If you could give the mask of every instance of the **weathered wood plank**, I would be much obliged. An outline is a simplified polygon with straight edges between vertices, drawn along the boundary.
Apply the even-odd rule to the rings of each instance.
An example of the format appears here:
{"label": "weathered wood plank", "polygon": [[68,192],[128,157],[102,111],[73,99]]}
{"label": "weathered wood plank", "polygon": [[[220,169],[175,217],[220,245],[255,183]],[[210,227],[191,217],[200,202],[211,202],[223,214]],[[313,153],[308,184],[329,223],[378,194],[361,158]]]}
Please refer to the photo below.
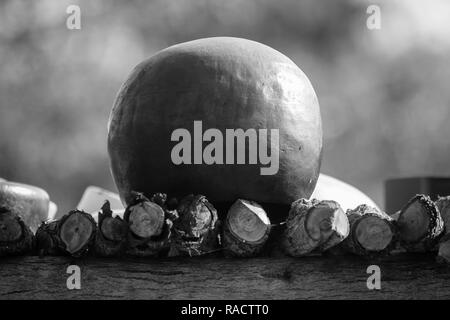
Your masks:
{"label": "weathered wood plank", "polygon": [[[286,258],[225,259],[221,258],[168,259],[156,260],[113,260],[89,258],[75,262],[63,257],[28,257],[4,258],[0,260],[0,299],[7,299],[124,299],[329,299],[450,299],[450,267],[436,263],[431,255],[402,255],[397,257],[375,263],[365,261],[350,257],[311,257],[298,259]],[[66,286],[67,275],[66,270],[71,263],[75,263],[81,267],[81,290],[68,290]],[[381,269],[381,290],[368,290],[366,284],[367,276],[366,269],[369,264],[378,264]]]}

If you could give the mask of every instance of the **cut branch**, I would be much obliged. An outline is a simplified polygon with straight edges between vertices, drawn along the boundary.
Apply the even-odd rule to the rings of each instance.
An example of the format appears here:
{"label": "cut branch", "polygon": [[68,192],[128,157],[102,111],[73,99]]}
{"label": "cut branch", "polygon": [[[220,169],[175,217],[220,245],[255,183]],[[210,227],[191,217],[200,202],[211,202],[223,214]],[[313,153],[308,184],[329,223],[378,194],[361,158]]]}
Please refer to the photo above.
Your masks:
{"label": "cut branch", "polygon": [[38,250],[41,255],[53,255],[66,254],[75,257],[80,257],[88,253],[94,242],[97,227],[95,222],[91,215],[83,211],[73,210],[61,218],[60,220],[48,222],[41,224],[36,234],[38,246]]}
{"label": "cut branch", "polygon": [[84,255],[90,248],[93,243],[96,231],[96,225],[91,215],[82,211],[74,210],[62,218],[58,226],[59,231],[58,234],[61,240],[62,249],[70,255],[76,257]]}
{"label": "cut branch", "polygon": [[239,257],[249,257],[257,255],[262,251],[269,236],[271,226],[269,218],[263,208],[256,202],[238,199],[229,209],[224,225],[223,236],[223,244],[226,254]]}
{"label": "cut branch", "polygon": [[0,209],[0,256],[23,255],[31,252],[34,247],[34,238],[30,229],[23,221],[20,217],[6,209]]}
{"label": "cut branch", "polygon": [[[137,192],[132,192],[132,200],[130,204],[126,209],[124,216],[124,220],[128,225],[129,229],[128,234],[128,245],[127,252],[129,255],[142,257],[162,255],[169,251],[172,221],[166,217],[166,212],[161,206],[151,201],[142,194]],[[165,197],[163,197],[164,201],[160,204],[165,204]]]}
{"label": "cut branch", "polygon": [[196,256],[206,254],[212,252],[217,251],[219,247],[219,222],[217,212],[211,203],[202,195],[188,195],[180,201],[177,210],[179,218],[174,221],[174,235],[169,256]]}
{"label": "cut branch", "polygon": [[336,201],[322,201],[301,199],[296,201],[292,204],[286,224],[286,228],[282,236],[281,243],[282,248],[287,254],[295,257],[302,256],[315,252],[323,252],[335,246],[344,240],[349,235],[349,223],[346,215]]}
{"label": "cut branch", "polygon": [[102,207],[102,212],[99,213],[98,218],[98,225],[94,247],[95,253],[100,256],[107,257],[121,256],[126,251],[127,242],[128,224],[118,216],[113,217],[113,213],[110,208],[110,204],[107,200]]}
{"label": "cut branch", "polygon": [[436,246],[444,227],[442,218],[436,205],[428,196],[422,195],[417,195],[411,199],[400,212],[397,222],[401,244],[406,250],[415,252],[430,251],[437,250]]}
{"label": "cut branch", "polygon": [[35,237],[36,237],[36,245],[38,252],[39,256],[52,255],[59,255],[63,253],[60,250],[59,244],[60,240],[58,234],[58,225],[59,221],[57,219],[52,221],[47,221],[42,223],[37,230]]}
{"label": "cut branch", "polygon": [[389,253],[395,247],[396,230],[393,223],[393,219],[385,213],[375,208],[364,205],[359,205],[356,209],[347,211],[347,215],[350,223],[350,235],[344,240],[343,245],[349,252],[362,256],[368,256],[370,257]]}
{"label": "cut branch", "polygon": [[136,236],[140,238],[146,238],[159,236],[161,234],[164,224],[164,212],[162,208],[158,205],[149,201],[143,201],[130,208],[128,219],[130,231]]}
{"label": "cut branch", "polygon": [[436,205],[441,216],[443,221],[444,226],[444,230],[446,234],[450,233],[450,196],[445,196],[447,197],[439,197],[437,201],[436,200]]}
{"label": "cut branch", "polygon": [[439,197],[437,201],[436,200],[436,205],[441,215],[444,225],[444,235],[441,240],[440,238],[437,260],[443,262],[450,263],[450,195],[445,197]]}
{"label": "cut branch", "polygon": [[439,243],[437,259],[438,262],[441,262],[450,263],[450,233],[448,233],[444,235]]}

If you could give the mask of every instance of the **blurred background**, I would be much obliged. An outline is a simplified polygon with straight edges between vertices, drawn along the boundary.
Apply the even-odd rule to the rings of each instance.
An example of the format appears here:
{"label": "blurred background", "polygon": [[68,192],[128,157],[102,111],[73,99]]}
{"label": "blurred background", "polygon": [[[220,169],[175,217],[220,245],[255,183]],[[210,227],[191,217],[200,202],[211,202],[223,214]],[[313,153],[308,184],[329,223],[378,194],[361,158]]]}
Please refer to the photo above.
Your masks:
{"label": "blurred background", "polygon": [[[232,36],[248,38],[271,46],[289,56],[309,77],[319,97],[324,125],[324,156],[322,171],[356,186],[383,206],[383,183],[386,178],[423,175],[450,175],[450,2],[444,0],[424,1],[417,0],[377,1],[250,0],[118,1],[102,0],[64,1],[58,0],[28,1],[0,1],[0,178],[42,186],[47,190],[62,212],[75,207],[87,185],[96,185],[116,191],[110,174],[106,143],[108,115],[117,91],[132,68],[143,59],[168,46],[181,42],[211,36]],[[81,8],[81,30],[70,30],[66,27],[67,7],[74,4]],[[380,5],[381,13],[381,30],[368,30],[366,22],[370,15],[366,11],[370,4]]]}

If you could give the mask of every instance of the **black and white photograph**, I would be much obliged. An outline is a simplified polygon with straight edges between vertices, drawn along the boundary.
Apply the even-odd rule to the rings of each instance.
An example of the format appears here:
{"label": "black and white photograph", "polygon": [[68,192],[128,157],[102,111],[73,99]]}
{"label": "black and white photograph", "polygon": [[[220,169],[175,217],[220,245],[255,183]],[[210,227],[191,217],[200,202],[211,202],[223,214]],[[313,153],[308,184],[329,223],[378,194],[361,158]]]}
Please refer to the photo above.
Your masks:
{"label": "black and white photograph", "polygon": [[0,2],[0,300],[139,300],[161,302],[174,318],[275,317],[281,309],[272,303],[293,300],[450,300],[450,2],[445,0],[341,0],[127,0],[4,0]]}

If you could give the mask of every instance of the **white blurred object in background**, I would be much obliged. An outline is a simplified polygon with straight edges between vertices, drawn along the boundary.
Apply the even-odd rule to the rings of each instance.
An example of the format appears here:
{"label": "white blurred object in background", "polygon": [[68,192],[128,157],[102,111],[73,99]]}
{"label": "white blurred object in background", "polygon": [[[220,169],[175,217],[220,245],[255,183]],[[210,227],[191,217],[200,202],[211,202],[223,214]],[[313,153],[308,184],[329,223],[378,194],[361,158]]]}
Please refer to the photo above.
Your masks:
{"label": "white blurred object in background", "polygon": [[56,218],[56,214],[58,209],[56,204],[54,202],[50,201],[49,206],[47,219],[50,221],[55,219]]}
{"label": "white blurred object in background", "polygon": [[349,209],[353,209],[362,204],[366,204],[379,209],[379,208],[375,202],[365,194],[356,188],[344,182],[337,179],[324,174],[320,174],[314,191],[311,197],[319,200],[333,200],[339,203],[344,211],[347,211]]}
{"label": "white blurred object in background", "polygon": [[119,195],[115,193],[96,186],[88,186],[84,192],[82,197],[76,209],[84,211],[91,214],[97,222],[98,213],[107,199],[110,203],[110,207],[113,212],[114,216],[118,215],[122,217],[125,210],[120,199]]}

